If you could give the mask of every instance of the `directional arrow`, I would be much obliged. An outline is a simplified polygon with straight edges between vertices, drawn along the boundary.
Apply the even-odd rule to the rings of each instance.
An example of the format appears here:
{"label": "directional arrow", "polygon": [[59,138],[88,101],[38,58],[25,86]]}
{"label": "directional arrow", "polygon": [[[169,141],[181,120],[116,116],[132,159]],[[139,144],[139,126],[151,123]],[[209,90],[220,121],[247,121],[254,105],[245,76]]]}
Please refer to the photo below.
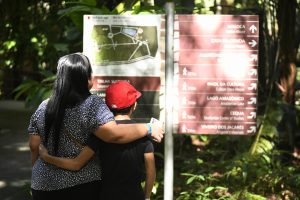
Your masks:
{"label": "directional arrow", "polygon": [[255,33],[257,30],[256,26],[255,25],[251,25],[249,29],[251,32],[251,33]]}
{"label": "directional arrow", "polygon": [[183,75],[186,76],[187,75],[187,71],[186,66],[183,70]]}
{"label": "directional arrow", "polygon": [[251,97],[250,100],[249,102],[248,100],[248,104],[256,104],[257,102],[256,98],[255,97]]}
{"label": "directional arrow", "polygon": [[187,86],[186,82],[184,82],[182,88],[183,91],[186,91],[187,90]]}
{"label": "directional arrow", "polygon": [[257,90],[257,83],[251,83],[249,87],[248,86],[248,90]]}
{"label": "directional arrow", "polygon": [[251,69],[249,73],[248,74],[248,75],[253,76],[257,76],[257,69]]}
{"label": "directional arrow", "polygon": [[186,128],[185,124],[183,124],[181,129],[183,133],[186,133],[187,132],[187,128]]}
{"label": "directional arrow", "polygon": [[247,43],[250,45],[252,46],[250,47],[255,47],[257,43],[255,40],[251,40],[253,41]]}
{"label": "directional arrow", "polygon": [[247,133],[255,133],[256,131],[256,126],[252,126],[248,127],[251,128],[247,130]]}
{"label": "directional arrow", "polygon": [[182,100],[182,104],[184,105],[188,104],[187,103],[186,97],[183,97]]}
{"label": "directional arrow", "polygon": [[187,117],[187,115],[185,111],[183,111],[182,116],[183,119],[186,119]]}
{"label": "directional arrow", "polygon": [[258,59],[258,58],[257,54],[251,54],[250,57],[250,61],[257,61]]}
{"label": "directional arrow", "polygon": [[256,112],[250,112],[250,115],[246,118],[251,119],[255,119],[256,117]]}

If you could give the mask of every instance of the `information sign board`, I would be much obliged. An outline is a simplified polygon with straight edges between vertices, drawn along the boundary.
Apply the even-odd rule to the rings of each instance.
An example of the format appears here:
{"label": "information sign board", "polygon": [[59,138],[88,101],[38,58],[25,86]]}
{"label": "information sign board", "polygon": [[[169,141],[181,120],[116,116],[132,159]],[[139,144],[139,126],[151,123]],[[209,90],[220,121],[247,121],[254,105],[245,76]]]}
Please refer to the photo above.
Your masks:
{"label": "information sign board", "polygon": [[254,134],[256,130],[257,84],[258,77],[257,70],[258,65],[259,23],[258,16],[243,15],[239,16],[233,15],[175,15],[174,34],[174,48],[175,84],[177,95],[177,103],[174,107],[174,129],[176,133],[183,134],[230,134],[241,135]]}
{"label": "information sign board", "polygon": [[89,57],[93,71],[93,85],[92,92],[104,97],[106,88],[112,83],[121,80],[128,81],[140,91],[142,92],[142,96],[139,100],[138,108],[146,112],[136,112],[141,114],[140,116],[134,115],[134,119],[149,120],[143,118],[159,117],[159,94],[161,87],[161,71],[165,64],[162,61],[164,50],[164,45],[161,46],[161,41],[164,41],[164,16],[160,15],[84,15],[83,53]]}

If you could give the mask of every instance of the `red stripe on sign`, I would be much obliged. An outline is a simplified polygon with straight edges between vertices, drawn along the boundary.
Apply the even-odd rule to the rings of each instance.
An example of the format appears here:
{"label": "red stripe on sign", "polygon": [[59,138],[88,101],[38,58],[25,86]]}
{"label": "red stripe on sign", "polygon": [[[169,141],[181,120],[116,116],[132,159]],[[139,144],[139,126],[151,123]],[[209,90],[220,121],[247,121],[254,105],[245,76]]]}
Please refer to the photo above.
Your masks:
{"label": "red stripe on sign", "polygon": [[252,124],[238,123],[240,124],[232,123],[224,123],[220,122],[214,123],[196,123],[190,122],[186,123],[182,123],[178,126],[177,133],[180,134],[222,134],[241,135],[252,135],[256,133],[257,129],[256,124]]}
{"label": "red stripe on sign", "polygon": [[160,77],[128,77],[110,76],[94,76],[93,79],[93,86],[92,90],[95,91],[102,91],[106,89],[109,85],[117,81],[118,81],[122,80],[127,81],[134,86],[137,90],[142,91],[159,91],[161,82],[160,81]]}

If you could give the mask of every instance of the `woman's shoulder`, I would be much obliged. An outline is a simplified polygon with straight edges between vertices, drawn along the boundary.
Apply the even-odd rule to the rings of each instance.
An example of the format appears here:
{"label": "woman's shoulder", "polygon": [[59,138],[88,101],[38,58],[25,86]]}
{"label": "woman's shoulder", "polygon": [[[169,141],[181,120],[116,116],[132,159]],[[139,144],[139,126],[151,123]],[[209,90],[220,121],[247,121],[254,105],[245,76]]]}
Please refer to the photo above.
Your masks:
{"label": "woman's shoulder", "polygon": [[44,100],[43,100],[36,109],[33,114],[33,116],[40,116],[41,113],[45,112],[48,100],[48,99]]}
{"label": "woman's shoulder", "polygon": [[87,99],[87,101],[94,102],[103,102],[103,101],[102,97],[99,96],[95,94],[91,94]]}
{"label": "woman's shoulder", "polygon": [[99,96],[94,94],[90,95],[84,102],[84,105],[93,106],[93,105],[95,106],[100,105],[105,103],[103,99]]}
{"label": "woman's shoulder", "polygon": [[43,100],[38,107],[37,110],[40,110],[45,109],[49,100],[49,98],[48,98],[44,100]]}

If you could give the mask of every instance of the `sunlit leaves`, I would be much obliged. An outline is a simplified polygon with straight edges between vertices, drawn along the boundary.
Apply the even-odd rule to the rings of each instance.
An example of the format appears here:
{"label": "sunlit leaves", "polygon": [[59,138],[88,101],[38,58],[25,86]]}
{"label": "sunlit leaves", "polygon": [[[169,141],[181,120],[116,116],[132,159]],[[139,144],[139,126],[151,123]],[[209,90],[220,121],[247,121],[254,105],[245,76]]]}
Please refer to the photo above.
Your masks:
{"label": "sunlit leaves", "polygon": [[37,51],[37,52],[39,56],[43,56],[44,54],[44,50],[46,47],[48,43],[47,42],[47,38],[44,34],[40,34],[40,35],[36,37],[37,36],[32,37],[31,39],[31,43],[33,43],[33,45]]}
{"label": "sunlit leaves", "polygon": [[16,41],[14,40],[7,40],[9,41],[5,41],[3,44],[4,48],[7,48],[5,49],[10,50],[16,46]]}

